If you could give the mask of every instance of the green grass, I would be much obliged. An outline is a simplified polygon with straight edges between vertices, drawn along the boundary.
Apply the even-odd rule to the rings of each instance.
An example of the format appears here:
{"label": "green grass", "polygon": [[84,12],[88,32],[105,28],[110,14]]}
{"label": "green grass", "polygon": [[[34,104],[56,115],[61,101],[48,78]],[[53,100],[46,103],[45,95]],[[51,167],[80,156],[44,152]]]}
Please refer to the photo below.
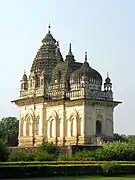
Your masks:
{"label": "green grass", "polygon": [[35,179],[36,180],[135,180],[135,176],[128,176],[126,177],[60,177],[56,178],[58,177],[47,178]]}
{"label": "green grass", "polygon": [[[135,180],[135,176],[126,176],[124,177],[125,176],[121,177],[102,177],[104,176],[100,177],[101,176],[97,177],[85,177],[87,176],[83,177],[74,177],[71,176],[67,177],[57,177],[43,178],[27,178],[23,180]],[[15,179],[18,180],[22,180],[20,179]]]}
{"label": "green grass", "polygon": [[[38,178],[34,179],[36,178],[33,179],[35,180],[135,180],[135,176],[129,176],[125,177],[127,176],[123,177],[125,176],[121,177],[74,177],[70,176],[72,177],[68,176],[70,177],[56,177],[44,178],[40,178],[36,179]],[[34,180],[32,179],[30,178],[31,179],[27,178],[29,179],[24,179],[27,180]]]}

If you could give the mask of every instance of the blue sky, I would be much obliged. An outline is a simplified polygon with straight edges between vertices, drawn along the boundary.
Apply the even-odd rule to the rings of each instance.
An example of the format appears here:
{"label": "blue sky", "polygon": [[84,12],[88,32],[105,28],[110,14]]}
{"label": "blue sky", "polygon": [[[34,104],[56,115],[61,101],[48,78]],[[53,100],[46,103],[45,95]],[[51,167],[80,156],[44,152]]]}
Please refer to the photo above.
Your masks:
{"label": "blue sky", "polygon": [[84,51],[88,51],[88,60],[91,66],[100,72],[104,79],[108,70],[113,83],[114,99],[124,102],[116,108],[114,113],[115,131],[120,133],[131,134],[135,134],[135,81],[134,79],[135,73],[135,0],[70,0],[66,1],[62,0],[5,0],[0,2],[0,68],[1,66],[0,75],[0,84],[1,82],[0,91],[0,118],[7,116],[17,116],[19,119],[19,109],[14,105],[9,102],[19,97],[20,80],[25,68],[28,74],[37,51],[41,45],[41,41],[47,32],[49,21],[51,24],[51,32],[56,39],[60,41],[60,47],[64,57],[68,51],[68,45],[71,41],[74,55],[77,61],[84,62]]}

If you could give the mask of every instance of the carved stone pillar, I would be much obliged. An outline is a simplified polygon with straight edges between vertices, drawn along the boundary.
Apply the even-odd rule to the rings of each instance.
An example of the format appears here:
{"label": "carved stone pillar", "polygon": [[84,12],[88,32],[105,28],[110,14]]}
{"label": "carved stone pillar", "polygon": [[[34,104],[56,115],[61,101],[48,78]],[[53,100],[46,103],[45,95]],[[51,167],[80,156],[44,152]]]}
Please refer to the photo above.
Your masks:
{"label": "carved stone pillar", "polygon": [[20,122],[19,133],[19,137],[22,137],[23,135],[23,131],[24,119],[22,118]]}

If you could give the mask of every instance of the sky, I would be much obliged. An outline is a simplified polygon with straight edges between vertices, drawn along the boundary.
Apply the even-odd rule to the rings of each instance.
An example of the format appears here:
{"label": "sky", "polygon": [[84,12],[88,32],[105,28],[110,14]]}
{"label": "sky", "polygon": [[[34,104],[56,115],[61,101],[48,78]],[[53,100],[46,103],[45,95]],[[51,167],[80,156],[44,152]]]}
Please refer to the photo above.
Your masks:
{"label": "sky", "polygon": [[28,74],[34,58],[41,44],[41,41],[47,33],[49,21],[51,25],[51,32],[55,39],[59,41],[61,50],[63,57],[67,54],[69,43],[72,42],[72,50],[77,61],[84,62],[84,52],[87,51],[88,55],[88,61],[91,67],[99,71],[104,80],[108,71],[113,84],[114,99],[123,102],[119,106],[115,108],[114,114],[115,132],[122,134],[135,134],[135,81],[134,79],[135,73],[135,1],[133,0],[51,0],[5,0],[0,2],[0,81],[0,118],[4,117],[13,116],[19,117],[19,110],[16,105],[12,104],[11,101],[19,97],[20,84],[20,80],[25,69]]}

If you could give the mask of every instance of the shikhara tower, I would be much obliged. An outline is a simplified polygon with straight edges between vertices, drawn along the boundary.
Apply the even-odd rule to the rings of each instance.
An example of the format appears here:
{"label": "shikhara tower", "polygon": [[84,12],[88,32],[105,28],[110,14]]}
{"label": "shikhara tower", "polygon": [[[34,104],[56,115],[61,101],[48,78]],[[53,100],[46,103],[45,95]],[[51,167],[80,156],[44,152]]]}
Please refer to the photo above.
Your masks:
{"label": "shikhara tower", "polygon": [[[20,97],[16,100],[12,101],[20,108],[19,138],[19,146],[35,146],[42,143],[46,138],[49,142],[53,142],[59,145],[75,145],[80,144],[84,145],[91,144],[98,136],[104,140],[109,140],[113,138],[113,113],[114,109],[120,102],[113,100],[112,84],[108,74],[103,85],[102,75],[92,68],[87,59],[87,52],[85,52],[84,63],[77,62],[74,57],[70,43],[68,52],[64,60],[61,54],[59,44],[53,37],[50,31],[50,25],[49,28],[48,33],[42,41],[42,44],[37,53],[33,62],[29,76],[28,76],[25,71],[21,81]],[[102,91],[102,85],[104,86]]]}

